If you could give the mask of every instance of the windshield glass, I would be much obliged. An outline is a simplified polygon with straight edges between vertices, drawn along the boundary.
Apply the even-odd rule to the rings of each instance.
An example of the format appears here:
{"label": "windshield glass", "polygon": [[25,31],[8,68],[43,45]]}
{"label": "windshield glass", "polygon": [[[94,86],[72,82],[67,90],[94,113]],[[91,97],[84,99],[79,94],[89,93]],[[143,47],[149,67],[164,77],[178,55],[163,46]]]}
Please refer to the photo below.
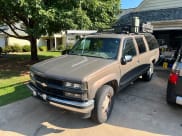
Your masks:
{"label": "windshield glass", "polygon": [[94,57],[96,57],[108,59],[116,59],[117,57],[120,43],[120,39],[116,38],[83,38],[85,39],[80,39],[75,45],[70,52],[70,54],[79,55]]}

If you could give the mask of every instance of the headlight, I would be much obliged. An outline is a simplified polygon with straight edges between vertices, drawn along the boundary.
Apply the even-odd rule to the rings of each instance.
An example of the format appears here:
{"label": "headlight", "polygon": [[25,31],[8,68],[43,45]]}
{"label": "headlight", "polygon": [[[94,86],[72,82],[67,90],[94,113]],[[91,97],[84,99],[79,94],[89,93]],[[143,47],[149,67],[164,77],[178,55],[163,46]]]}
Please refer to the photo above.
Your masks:
{"label": "headlight", "polygon": [[78,89],[81,89],[81,84],[68,82],[65,82],[64,86],[67,87]]}
{"label": "headlight", "polygon": [[68,82],[65,82],[64,86],[65,84],[65,87],[72,87],[72,83]]}
{"label": "headlight", "polygon": [[30,72],[30,77],[33,78],[34,78],[34,74],[31,70]]}
{"label": "headlight", "polygon": [[81,84],[78,84],[74,83],[73,86],[73,88],[81,88]]}
{"label": "headlight", "polygon": [[37,83],[35,81],[34,73],[30,71],[30,79],[32,80],[30,80],[33,84]]}
{"label": "headlight", "polygon": [[76,89],[87,90],[88,88],[86,81],[85,83],[75,83],[69,82],[65,82],[64,84],[64,88],[65,87]]}

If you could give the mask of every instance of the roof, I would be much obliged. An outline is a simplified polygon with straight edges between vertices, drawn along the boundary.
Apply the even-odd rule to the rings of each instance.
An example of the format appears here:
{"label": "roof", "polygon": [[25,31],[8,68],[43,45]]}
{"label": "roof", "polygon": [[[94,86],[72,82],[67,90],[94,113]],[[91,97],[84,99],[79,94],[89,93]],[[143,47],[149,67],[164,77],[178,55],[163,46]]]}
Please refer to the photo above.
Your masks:
{"label": "roof", "polygon": [[133,17],[138,17],[140,18],[140,22],[142,23],[149,22],[157,22],[161,21],[159,22],[174,21],[180,21],[181,24],[182,16],[182,7],[180,8],[176,8],[166,9],[154,10],[148,11],[132,12],[128,14],[121,17],[120,18],[117,22],[117,24],[131,24],[132,18]]}
{"label": "roof", "polygon": [[143,1],[135,10],[134,8],[135,12],[143,11],[152,10],[166,9],[173,8],[175,8],[182,7],[182,0],[143,0]]}
{"label": "roof", "polygon": [[[11,35],[15,35],[12,31],[7,25],[4,25],[0,27],[2,30],[3,28],[5,32]],[[21,36],[27,36],[27,35],[24,31],[16,30],[17,33]],[[21,23],[17,23],[14,25],[18,28],[21,28]],[[2,34],[7,35],[2,32],[0,32],[0,34]]]}

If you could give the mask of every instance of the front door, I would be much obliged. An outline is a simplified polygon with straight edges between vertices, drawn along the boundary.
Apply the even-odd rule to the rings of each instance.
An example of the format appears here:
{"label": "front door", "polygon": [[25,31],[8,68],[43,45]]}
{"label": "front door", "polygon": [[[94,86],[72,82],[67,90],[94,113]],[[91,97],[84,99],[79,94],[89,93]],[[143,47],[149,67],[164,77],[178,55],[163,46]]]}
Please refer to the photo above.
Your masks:
{"label": "front door", "polygon": [[137,53],[136,46],[134,43],[132,36],[131,38],[126,38],[123,43],[122,50],[122,57],[121,59],[125,57],[126,56],[132,56],[132,60],[131,61],[126,63],[127,64],[121,64],[120,67],[121,73],[120,86],[121,90],[123,88],[132,82],[137,76],[138,75],[137,70],[138,64],[139,62]]}

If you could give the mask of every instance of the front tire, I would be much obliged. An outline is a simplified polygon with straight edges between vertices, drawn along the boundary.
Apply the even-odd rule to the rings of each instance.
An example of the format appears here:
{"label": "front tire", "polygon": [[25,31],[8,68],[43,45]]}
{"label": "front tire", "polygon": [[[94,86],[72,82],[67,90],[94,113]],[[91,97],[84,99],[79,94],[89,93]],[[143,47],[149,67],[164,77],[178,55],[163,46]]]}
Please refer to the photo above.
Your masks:
{"label": "front tire", "polygon": [[108,85],[104,85],[104,86],[100,88],[96,95],[95,102],[95,107],[93,111],[92,112],[91,118],[98,123],[103,123],[108,120],[109,117],[111,113],[113,107],[114,97],[113,99],[114,95],[114,91],[112,87]]}

